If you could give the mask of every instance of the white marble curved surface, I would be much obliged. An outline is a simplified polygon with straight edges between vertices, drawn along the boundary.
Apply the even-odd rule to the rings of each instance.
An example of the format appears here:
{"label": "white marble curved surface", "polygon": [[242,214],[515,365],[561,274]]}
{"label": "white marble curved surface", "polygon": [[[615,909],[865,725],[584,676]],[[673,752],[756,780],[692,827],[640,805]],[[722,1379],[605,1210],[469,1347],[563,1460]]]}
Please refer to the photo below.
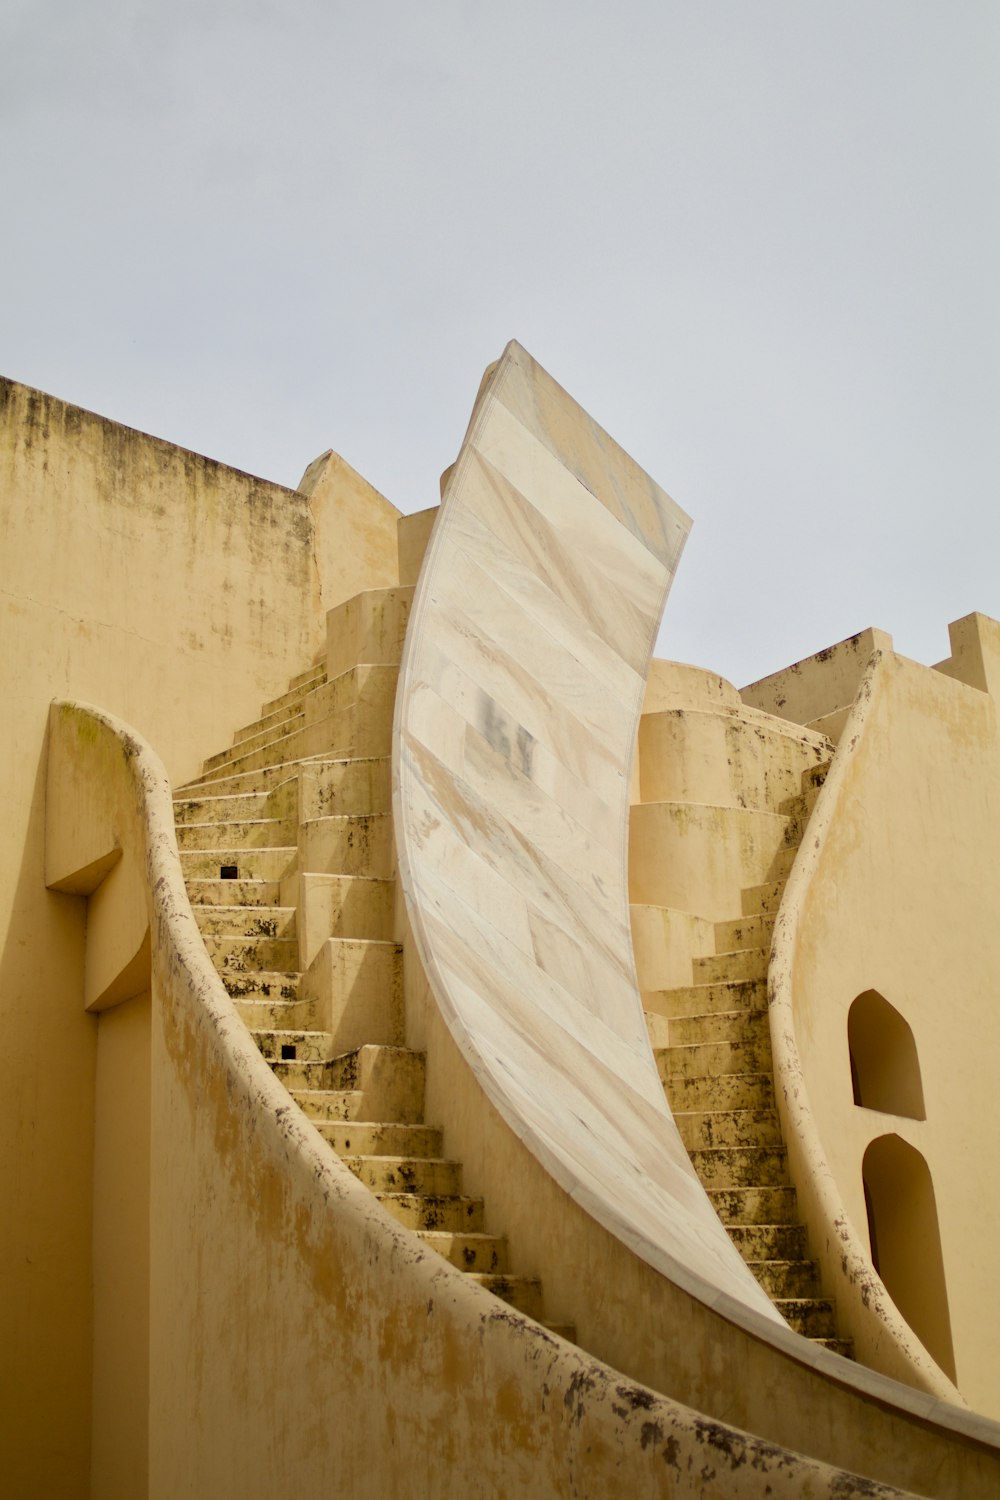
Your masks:
{"label": "white marble curved surface", "polygon": [[400,677],[394,735],[394,804],[400,875],[414,937],[434,995],[456,1040],[492,1102],[518,1136],[575,1201],[649,1263],[712,1302],[727,1295],[773,1323],[782,1321],[734,1249],[695,1176],[664,1097],[645,1028],[630,939],[626,861],[629,770],[648,662],[669,587],[690,525],[687,516],[519,346],[513,342],[484,378],[458,463],[452,471],[415,596]]}

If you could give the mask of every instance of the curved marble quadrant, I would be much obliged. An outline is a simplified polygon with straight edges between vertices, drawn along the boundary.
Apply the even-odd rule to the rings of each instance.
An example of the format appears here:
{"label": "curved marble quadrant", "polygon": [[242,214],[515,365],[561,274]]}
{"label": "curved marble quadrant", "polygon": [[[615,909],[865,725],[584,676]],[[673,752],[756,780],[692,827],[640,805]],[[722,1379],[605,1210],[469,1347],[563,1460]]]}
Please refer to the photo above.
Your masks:
{"label": "curved marble quadrant", "polygon": [[516,343],[485,376],[458,462],[452,471],[414,600],[398,690],[393,748],[395,821],[401,880],[417,949],[446,1023],[495,1108],[567,1193],[643,1259],[710,1301],[727,1294],[771,1321],[781,1321],[734,1249],[701,1188],[670,1115],[647,1038],[630,943],[626,865],[629,770],[646,671],[662,610],[690,524],[684,513]]}

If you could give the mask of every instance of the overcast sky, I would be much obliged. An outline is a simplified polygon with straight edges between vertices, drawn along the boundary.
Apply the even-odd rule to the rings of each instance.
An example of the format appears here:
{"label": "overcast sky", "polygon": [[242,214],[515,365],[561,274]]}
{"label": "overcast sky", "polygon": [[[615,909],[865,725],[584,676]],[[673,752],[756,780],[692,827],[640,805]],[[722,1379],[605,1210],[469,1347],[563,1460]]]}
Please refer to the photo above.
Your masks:
{"label": "overcast sky", "polygon": [[873,623],[894,633],[897,649],[928,663],[947,654],[946,622],[976,608],[1000,618],[1000,9],[994,0],[508,0],[492,6],[465,0],[4,0],[0,14],[0,372],[254,473],[294,486],[312,457],[333,446],[404,511],[436,502],[438,473],[454,459],[483,368],[515,336],[695,518],[665,619],[659,651],[747,682]]}

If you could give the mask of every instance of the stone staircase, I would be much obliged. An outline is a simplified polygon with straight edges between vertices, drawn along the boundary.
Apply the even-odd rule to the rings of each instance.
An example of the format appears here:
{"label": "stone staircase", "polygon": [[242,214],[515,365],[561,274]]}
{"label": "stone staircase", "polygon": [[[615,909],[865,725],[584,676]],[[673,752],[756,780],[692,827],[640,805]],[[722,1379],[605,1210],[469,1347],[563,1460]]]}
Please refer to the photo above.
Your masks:
{"label": "stone staircase", "polygon": [[[393,941],[394,868],[389,753],[395,683],[412,588],[368,591],[329,613],[327,661],[298,675],[284,695],[263,706],[260,718],[237,733],[232,746],[207,760],[201,777],[175,794],[177,835],[187,888],[206,945],[230,995],[274,1073],[341,1159],[398,1222],[504,1302],[544,1322],[540,1280],[511,1272],[506,1238],[488,1230],[484,1201],[463,1193],[461,1163],[445,1156],[441,1131],[424,1121],[424,1056],[406,1047],[400,947]],[[550,1329],[573,1339],[572,1327],[548,1323]]]}
{"label": "stone staircase", "polygon": [[692,984],[644,994],[647,1024],[662,1082],[680,1132],[700,1180],[737,1249],[790,1327],[813,1341],[851,1358],[852,1345],[838,1337],[834,1302],[822,1296],[817,1264],[808,1257],[805,1228],[797,1218],[796,1193],[790,1182],[775,1099],[767,1009],[767,971],[775,914],[810,812],[828,768],[828,762],[803,771],[801,795],[780,802],[779,811],[788,818],[786,842],[773,861],[770,881],[743,889],[740,916],[714,924],[716,952],[692,958]]}

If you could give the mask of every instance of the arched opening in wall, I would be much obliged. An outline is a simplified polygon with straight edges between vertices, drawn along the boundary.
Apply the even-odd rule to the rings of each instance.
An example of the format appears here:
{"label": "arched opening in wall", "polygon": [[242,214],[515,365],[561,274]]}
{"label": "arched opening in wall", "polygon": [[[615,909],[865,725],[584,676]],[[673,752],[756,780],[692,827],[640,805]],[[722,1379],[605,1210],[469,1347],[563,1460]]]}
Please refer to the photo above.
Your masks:
{"label": "arched opening in wall", "polygon": [[900,1013],[874,989],[857,996],[851,1006],[848,1018],[848,1038],[855,1105],[921,1120],[926,1119],[919,1061],[912,1030]]}
{"label": "arched opening in wall", "polygon": [[862,1171],[873,1263],[899,1311],[936,1362],[954,1382],[956,1375],[947,1295],[934,1191],[930,1173],[922,1154],[893,1133],[873,1140],[864,1154]]}

